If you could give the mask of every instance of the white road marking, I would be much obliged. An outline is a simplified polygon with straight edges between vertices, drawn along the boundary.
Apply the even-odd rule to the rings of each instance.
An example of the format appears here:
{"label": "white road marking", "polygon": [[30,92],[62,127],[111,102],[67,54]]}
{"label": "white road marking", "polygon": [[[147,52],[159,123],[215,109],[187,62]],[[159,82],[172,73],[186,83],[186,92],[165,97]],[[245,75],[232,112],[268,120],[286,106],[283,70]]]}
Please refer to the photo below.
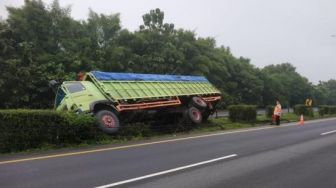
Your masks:
{"label": "white road marking", "polygon": [[222,160],[238,156],[237,154],[233,154],[231,155],[230,155],[222,157],[209,160],[197,163],[179,167],[177,168],[172,169],[155,173],[139,177],[126,180],[113,183],[96,187],[97,188],[108,188],[116,186],[133,182],[138,181],[145,179],[151,178],[153,177],[162,175],[178,171],[183,170],[194,167],[211,163]]}
{"label": "white road marking", "polygon": [[321,137],[322,136],[329,134],[334,133],[336,132],[336,130],[332,130],[334,131],[324,132],[326,133],[321,133]]}

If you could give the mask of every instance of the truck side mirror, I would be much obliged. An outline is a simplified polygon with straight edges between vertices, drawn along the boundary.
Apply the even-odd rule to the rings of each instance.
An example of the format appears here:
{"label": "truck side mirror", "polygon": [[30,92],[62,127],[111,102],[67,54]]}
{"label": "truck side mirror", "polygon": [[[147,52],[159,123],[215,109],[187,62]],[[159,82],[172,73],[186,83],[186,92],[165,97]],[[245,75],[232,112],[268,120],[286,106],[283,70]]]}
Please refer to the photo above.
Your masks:
{"label": "truck side mirror", "polygon": [[49,87],[51,87],[51,89],[52,89],[54,93],[56,93],[59,85],[59,84],[60,83],[55,80],[51,80],[50,82],[49,80]]}

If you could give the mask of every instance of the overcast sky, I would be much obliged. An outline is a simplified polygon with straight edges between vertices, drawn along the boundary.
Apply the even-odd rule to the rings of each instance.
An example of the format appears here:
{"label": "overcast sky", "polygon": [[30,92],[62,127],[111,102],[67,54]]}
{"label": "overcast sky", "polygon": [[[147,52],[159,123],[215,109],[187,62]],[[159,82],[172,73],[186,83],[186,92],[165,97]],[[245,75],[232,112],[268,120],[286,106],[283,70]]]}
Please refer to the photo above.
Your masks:
{"label": "overcast sky", "polygon": [[[71,5],[72,9],[72,16],[76,19],[86,19],[87,17],[89,8],[98,13],[110,14],[111,13],[121,13],[121,18],[122,26],[132,31],[136,30],[142,22],[142,15],[148,12],[152,9],[159,8],[165,13],[165,22],[174,23],[176,28],[181,28],[195,31],[198,36],[205,37],[215,37],[218,46],[222,45],[230,47],[234,55],[238,57],[243,56],[251,59],[251,63],[258,67],[264,67],[265,65],[289,62],[294,65],[299,73],[306,77],[312,82],[316,84],[320,80],[325,81],[331,79],[336,79],[336,0],[214,0],[59,0],[61,6]],[[0,14],[3,19],[7,17],[5,6],[19,6],[23,5],[24,0],[0,0]],[[53,0],[43,0],[49,4]]]}

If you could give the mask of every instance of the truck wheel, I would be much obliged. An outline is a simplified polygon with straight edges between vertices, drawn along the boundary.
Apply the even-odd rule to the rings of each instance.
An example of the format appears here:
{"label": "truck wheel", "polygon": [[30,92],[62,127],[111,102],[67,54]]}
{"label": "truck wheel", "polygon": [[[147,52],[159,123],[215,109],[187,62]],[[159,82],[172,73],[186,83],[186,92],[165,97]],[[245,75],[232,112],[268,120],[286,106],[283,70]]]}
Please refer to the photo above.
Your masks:
{"label": "truck wheel", "polygon": [[199,109],[198,109],[194,107],[191,107],[187,109],[185,113],[185,115],[187,119],[188,120],[192,122],[192,123],[199,124],[202,122],[202,115]]}
{"label": "truck wheel", "polygon": [[191,101],[192,105],[199,109],[201,109],[201,110],[206,108],[207,107],[207,103],[200,97],[195,96],[193,97],[192,97]]}
{"label": "truck wheel", "polygon": [[120,123],[119,119],[113,112],[106,110],[102,110],[97,113],[96,112],[96,116],[98,123],[98,128],[102,130],[104,132],[109,134],[114,133],[118,131],[120,127]]}

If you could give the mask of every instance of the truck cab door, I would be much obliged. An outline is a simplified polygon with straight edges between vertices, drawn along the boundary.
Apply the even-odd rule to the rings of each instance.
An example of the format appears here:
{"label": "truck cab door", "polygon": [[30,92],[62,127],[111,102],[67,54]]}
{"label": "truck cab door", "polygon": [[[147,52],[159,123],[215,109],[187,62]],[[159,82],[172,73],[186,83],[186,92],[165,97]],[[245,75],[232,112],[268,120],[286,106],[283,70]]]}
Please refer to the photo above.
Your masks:
{"label": "truck cab door", "polygon": [[69,94],[69,98],[73,101],[74,104],[71,106],[69,110],[75,110],[79,108],[84,111],[88,110],[89,106],[89,103],[95,99],[94,95],[80,82],[70,82],[72,83],[67,83],[65,86]]}
{"label": "truck cab door", "polygon": [[[68,95],[65,88],[63,87],[59,87],[57,90],[57,91],[55,99],[54,108],[57,110],[61,110],[65,111],[68,110],[68,106],[72,104],[70,100],[69,99]],[[70,102],[71,104],[68,103]]]}

